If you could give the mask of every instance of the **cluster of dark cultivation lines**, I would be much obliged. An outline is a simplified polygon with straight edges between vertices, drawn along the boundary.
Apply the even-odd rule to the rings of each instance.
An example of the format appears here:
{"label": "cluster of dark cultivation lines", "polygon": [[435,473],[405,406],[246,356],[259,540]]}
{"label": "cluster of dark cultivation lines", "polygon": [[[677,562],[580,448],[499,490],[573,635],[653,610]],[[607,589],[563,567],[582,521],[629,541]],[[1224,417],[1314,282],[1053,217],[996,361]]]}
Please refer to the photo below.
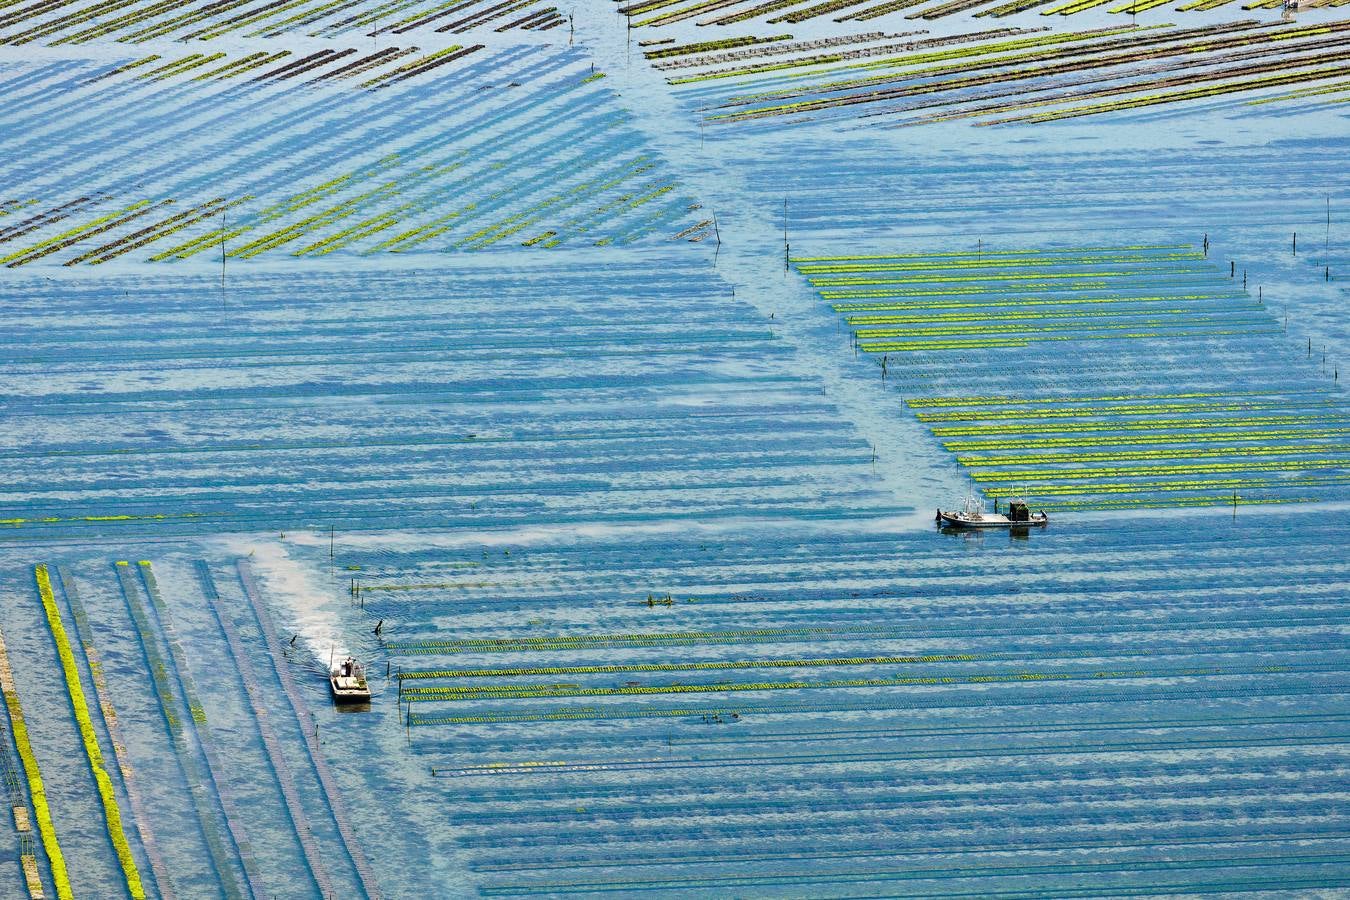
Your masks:
{"label": "cluster of dark cultivation lines", "polygon": [[431,31],[458,33],[490,25],[494,31],[523,30],[548,31],[568,21],[555,6],[537,7],[538,0],[465,0],[448,3],[429,3],[425,0],[395,0],[373,4],[366,0],[198,0],[99,0],[88,4],[77,0],[36,0],[25,5],[11,2],[0,8],[0,45],[78,45],[108,40],[134,44],[158,40],[209,41],[226,35],[269,38],[295,34],[330,38],[368,29],[371,36],[386,32],[399,34],[434,25]]}
{"label": "cluster of dark cultivation lines", "polygon": [[911,125],[975,118],[979,124],[1037,123],[1226,97],[1343,78],[1348,22],[1305,24],[1245,20],[1190,28],[1127,25],[1086,31],[1042,33],[1036,29],[995,29],[939,38],[895,39],[904,35],[864,34],[850,39],[863,46],[778,58],[778,52],[793,47],[781,37],[759,41],[733,53],[707,54],[702,44],[648,51],[656,66],[688,71],[668,78],[709,123],[782,122],[786,124],[842,118]]}

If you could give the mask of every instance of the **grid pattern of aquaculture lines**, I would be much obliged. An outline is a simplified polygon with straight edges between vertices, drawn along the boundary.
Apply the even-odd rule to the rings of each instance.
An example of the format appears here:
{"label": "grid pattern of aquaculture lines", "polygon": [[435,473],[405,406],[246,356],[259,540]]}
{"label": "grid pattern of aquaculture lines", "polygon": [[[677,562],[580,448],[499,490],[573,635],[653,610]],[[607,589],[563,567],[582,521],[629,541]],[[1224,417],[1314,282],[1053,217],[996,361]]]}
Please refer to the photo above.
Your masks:
{"label": "grid pattern of aquaculture lines", "polygon": [[[284,883],[288,891],[308,891],[289,849],[294,841],[325,860],[326,871],[314,870],[313,889],[323,896],[338,890],[373,898],[380,894],[359,852],[346,845],[352,825],[341,817],[341,800],[320,759],[297,769],[282,756],[274,736],[259,747],[256,734],[280,730],[299,744],[308,715],[292,714],[292,726],[268,717],[255,665],[237,643],[241,624],[228,626],[234,660],[250,689],[249,700],[255,718],[219,734],[209,724],[225,720],[228,708],[239,702],[240,680],[210,678],[200,692],[190,668],[207,666],[200,658],[190,663],[175,629],[175,619],[188,611],[196,619],[207,605],[215,622],[221,599],[207,573],[205,602],[199,591],[175,582],[162,591],[151,561],[119,561],[97,574],[90,563],[81,562],[76,569],[85,586],[85,600],[74,597],[76,577],[63,566],[57,581],[54,566],[33,566],[38,598],[28,616],[46,616],[85,751],[96,777],[87,783],[56,785],[47,794],[57,826],[68,828],[99,801],[79,793],[101,794],[105,810],[120,810],[120,817],[106,819],[111,841],[80,845],[81,856],[108,854],[127,871],[127,896],[208,895],[265,896]],[[110,895],[95,867],[70,867],[63,896]],[[86,603],[96,611],[98,634],[80,624],[78,645],[62,626],[67,603],[81,618]],[[138,800],[127,803],[131,782],[122,783],[134,758],[140,789],[153,795],[149,810]],[[106,730],[118,757],[117,779],[101,768],[100,752]],[[95,641],[121,659],[132,648],[121,664],[106,671],[99,663]],[[277,783],[288,787],[289,818],[275,816]],[[42,658],[26,658],[19,664],[24,678],[38,677]],[[80,690],[82,680],[99,686],[95,705]],[[296,778],[321,782],[306,785],[303,805],[296,797]],[[155,701],[148,708],[137,701],[148,688]],[[41,743],[46,748],[59,745],[57,737],[47,733]],[[235,586],[226,617],[236,617]],[[153,862],[153,876],[142,860],[142,852]],[[107,678],[116,682],[110,693],[101,685]],[[219,648],[210,646],[202,654],[212,658]],[[115,835],[138,835],[135,844]],[[47,732],[50,720],[32,726]],[[147,752],[160,745],[170,753]],[[125,745],[114,733],[131,736]],[[155,832],[170,839],[154,841]]]}
{"label": "grid pattern of aquaculture lines", "polygon": [[974,118],[978,124],[1035,123],[1231,96],[1341,78],[1350,48],[1345,36],[1350,22],[1272,23],[1248,20],[1194,27],[1122,25],[1091,30],[1042,33],[1004,29],[937,38],[881,43],[853,50],[841,48],[781,60],[772,42],[732,53],[734,65],[714,57],[694,58],[703,68],[668,78],[709,123],[729,124],[768,120],[785,123],[862,117],[875,124],[924,124]]}
{"label": "grid pattern of aquaculture lines", "polygon": [[45,896],[44,874],[56,884],[59,898],[69,895],[64,858],[51,819],[40,770],[29,742],[26,722],[13,678],[3,634],[0,634],[0,694],[4,696],[5,712],[0,718],[0,774],[4,779],[6,796],[12,811],[12,822],[16,832],[20,867],[28,894],[32,897]]}
{"label": "grid pattern of aquaculture lines", "polygon": [[548,31],[568,21],[554,6],[539,6],[539,0],[383,0],[147,0],[38,0],[24,5],[10,4],[0,8],[0,45],[20,46],[33,43],[54,46],[109,42],[133,44],[162,40],[209,41],[225,36],[232,38],[274,38],[286,35],[305,35],[310,37],[373,36],[385,33],[401,34],[417,30],[456,34],[482,27],[498,32],[514,30]]}
{"label": "grid pattern of aquaculture lines", "polygon": [[701,264],[666,259],[660,269],[620,264],[515,270],[474,268],[431,275],[255,276],[230,281],[222,326],[218,283],[112,279],[75,286],[30,282],[9,287],[5,374],[11,426],[0,441],[0,528],[17,539],[70,534],[271,529],[313,524],[343,528],[480,526],[584,520],[634,521],[666,516],[871,514],[886,505],[870,488],[870,451],[827,402],[816,380],[782,373],[767,360],[784,350],[761,320],[728,324],[729,291]]}
{"label": "grid pattern of aquaculture lines", "polygon": [[5,83],[16,88],[2,131],[14,152],[0,171],[0,194],[30,201],[5,217],[14,223],[0,229],[0,262],[12,268],[33,263],[98,264],[133,253],[158,261],[202,257],[254,258],[260,255],[480,250],[500,246],[555,247],[565,243],[624,244],[658,233],[700,232],[706,224],[621,109],[600,76],[585,69],[579,52],[521,47],[456,60],[448,74],[414,68],[400,75],[375,76],[375,89],[353,94],[344,81],[324,81],[298,95],[284,78],[201,79],[189,73],[145,80],[134,69],[100,80],[115,67],[66,62],[26,69]]}
{"label": "grid pattern of aquaculture lines", "polygon": [[1222,277],[1198,250],[1182,245],[959,252],[794,259],[795,267],[849,327],[856,348],[880,365],[882,378],[895,378],[908,406],[992,497],[1026,491],[1038,504],[1063,508],[1285,502],[1346,496],[1350,480],[1350,420],[1342,392],[1310,366],[1297,364],[1274,316],[1234,280]]}
{"label": "grid pattern of aquaculture lines", "polygon": [[[658,28],[694,20],[699,27],[730,26],[751,22],[794,24],[827,18],[834,23],[866,22],[903,13],[904,20],[929,22],[955,15],[999,19],[1032,11],[1059,20],[1088,11],[1135,16],[1169,6],[1174,0],[616,0],[618,14],[625,16],[630,28]],[[1206,12],[1229,5],[1237,5],[1238,0],[1183,0],[1169,12]],[[1242,11],[1281,9],[1283,0],[1252,0],[1241,4]],[[1350,0],[1314,0],[1300,9],[1340,7]],[[741,36],[698,43],[734,46]],[[673,39],[649,39],[645,44],[673,43]]]}
{"label": "grid pattern of aquaculture lines", "polygon": [[1034,242],[1087,233],[1114,234],[1124,225],[1131,233],[1167,231],[1199,243],[1205,233],[1240,246],[1255,231],[1278,228],[1282,243],[1297,223],[1323,223],[1327,192],[1339,197],[1350,189],[1350,171],[1320,164],[1339,142],[1315,138],[1226,147],[1221,155],[1209,147],[1081,152],[1045,148],[1029,159],[966,151],[902,159],[880,142],[854,147],[848,167],[837,166],[838,152],[832,145],[799,140],[778,150],[766,143],[761,153],[745,158],[749,193],[778,216],[785,197],[790,198],[789,219],[795,242],[809,232],[817,239],[896,226],[894,196],[905,197],[905,226],[912,233],[930,235],[961,233],[965,239]]}
{"label": "grid pattern of aquaculture lines", "polygon": [[[903,12],[906,19],[933,20],[978,9],[974,16],[1002,17],[1049,4],[1055,0],[1015,0],[991,6],[997,0],[934,0],[933,4],[921,9],[929,0],[780,0],[616,0],[618,13],[624,16],[632,28],[656,28],[694,20],[698,26],[728,26],[758,20],[771,24],[807,22],[829,16],[833,23],[863,22]],[[1069,4],[1058,4],[1042,11],[1043,15],[1067,15],[1104,4],[1113,0],[1076,0]],[[1138,11],[1164,4],[1155,0],[1134,0],[1110,11],[1125,12],[1132,6]],[[709,45],[736,46],[737,37],[700,42]]]}
{"label": "grid pattern of aquaculture lines", "polygon": [[[481,43],[469,46],[455,45],[419,55],[421,48],[389,46],[363,56],[355,48],[325,49],[302,55],[289,50],[259,51],[240,56],[222,52],[209,54],[194,53],[173,57],[151,54],[67,83],[67,87],[72,88],[113,79],[114,83],[133,81],[177,82],[239,79],[248,76],[247,81],[273,83],[290,82],[292,87],[331,81],[366,90],[378,90],[450,64],[484,48]],[[102,83],[99,91],[113,91],[114,84]]]}
{"label": "grid pattern of aquaculture lines", "polygon": [[1283,880],[1309,888],[1343,883],[1344,663],[1345,524],[1275,517],[1262,528],[1176,522],[1164,532],[1143,521],[1081,524],[1020,540],[979,534],[980,554],[946,534],[776,534],[685,540],[590,541],[572,547],[348,553],[338,562],[354,574],[366,615],[383,620],[383,646],[394,658],[413,750],[431,770],[433,786],[419,788],[453,818],[441,852],[467,852],[481,893],[504,896],[651,889],[714,897],[738,889],[812,894],[838,884],[989,894],[1027,877],[1059,896],[1087,883],[1101,890],[1257,888]]}

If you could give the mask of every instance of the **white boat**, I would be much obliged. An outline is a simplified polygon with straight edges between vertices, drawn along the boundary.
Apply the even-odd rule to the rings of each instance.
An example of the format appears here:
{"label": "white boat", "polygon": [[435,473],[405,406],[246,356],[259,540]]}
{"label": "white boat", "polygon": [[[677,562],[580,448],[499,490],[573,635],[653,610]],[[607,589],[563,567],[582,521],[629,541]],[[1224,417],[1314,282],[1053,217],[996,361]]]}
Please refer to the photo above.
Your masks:
{"label": "white boat", "polygon": [[991,513],[984,510],[984,504],[971,492],[964,501],[959,510],[937,510],[936,521],[940,524],[964,528],[1017,528],[1046,525],[1049,517],[1043,511],[1031,512],[1024,500],[1016,498],[1010,499],[1006,514],[998,511],[998,502],[995,500],[995,511]]}
{"label": "white boat", "polygon": [[349,655],[335,668],[330,671],[330,689],[335,703],[368,703],[371,699],[371,694],[362,665]]}

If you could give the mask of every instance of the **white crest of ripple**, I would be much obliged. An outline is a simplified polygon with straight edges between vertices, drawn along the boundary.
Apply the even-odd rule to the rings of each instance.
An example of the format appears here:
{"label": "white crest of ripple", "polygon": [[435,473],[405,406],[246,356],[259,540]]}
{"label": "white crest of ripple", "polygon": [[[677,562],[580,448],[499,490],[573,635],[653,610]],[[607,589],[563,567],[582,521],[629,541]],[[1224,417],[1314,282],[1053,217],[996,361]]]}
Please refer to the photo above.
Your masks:
{"label": "white crest of ripple", "polygon": [[329,670],[330,656],[334,665],[349,654],[336,613],[331,587],[326,587],[306,563],[291,556],[285,545],[276,540],[261,540],[249,538],[227,538],[225,543],[230,553],[247,557],[278,617],[277,630],[279,640],[288,640],[287,635],[297,635],[296,645],[306,648],[325,672]]}

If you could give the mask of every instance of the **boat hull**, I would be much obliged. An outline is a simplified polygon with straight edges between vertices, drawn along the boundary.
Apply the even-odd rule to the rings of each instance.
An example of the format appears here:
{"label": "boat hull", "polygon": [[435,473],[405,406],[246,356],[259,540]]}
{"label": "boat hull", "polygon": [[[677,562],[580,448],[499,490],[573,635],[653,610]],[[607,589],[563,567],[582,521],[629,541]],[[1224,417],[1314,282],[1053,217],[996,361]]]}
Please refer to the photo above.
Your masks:
{"label": "boat hull", "polygon": [[1041,527],[1048,523],[1048,517],[1043,514],[1034,516],[1027,520],[1017,521],[1012,520],[1001,514],[982,514],[978,518],[965,516],[959,513],[944,511],[939,511],[938,517],[941,524],[964,528],[981,529],[1004,528]]}
{"label": "boat hull", "polygon": [[335,703],[342,704],[350,703],[352,704],[369,703],[371,699],[371,694],[368,686],[363,683],[358,684],[342,683],[355,681],[354,679],[338,677],[330,677],[330,692]]}

